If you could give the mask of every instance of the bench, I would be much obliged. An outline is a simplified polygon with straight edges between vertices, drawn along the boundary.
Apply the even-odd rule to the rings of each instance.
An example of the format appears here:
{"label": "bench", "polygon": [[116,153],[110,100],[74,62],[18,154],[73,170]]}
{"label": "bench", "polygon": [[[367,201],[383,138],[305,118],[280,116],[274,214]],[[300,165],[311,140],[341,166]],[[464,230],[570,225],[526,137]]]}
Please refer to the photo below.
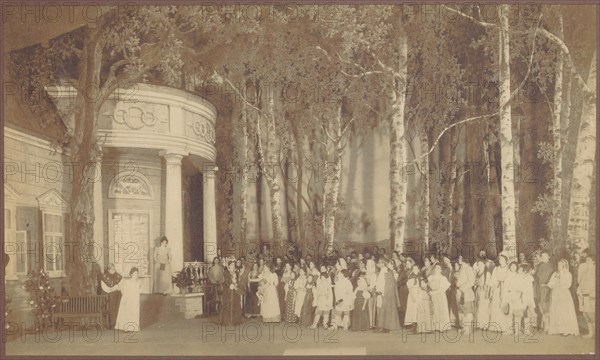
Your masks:
{"label": "bench", "polygon": [[73,318],[80,319],[86,318],[91,319],[97,319],[97,323],[102,327],[106,327],[108,324],[108,295],[94,295],[90,296],[73,296],[59,297],[57,300],[57,305],[52,317],[60,328],[64,320]]}

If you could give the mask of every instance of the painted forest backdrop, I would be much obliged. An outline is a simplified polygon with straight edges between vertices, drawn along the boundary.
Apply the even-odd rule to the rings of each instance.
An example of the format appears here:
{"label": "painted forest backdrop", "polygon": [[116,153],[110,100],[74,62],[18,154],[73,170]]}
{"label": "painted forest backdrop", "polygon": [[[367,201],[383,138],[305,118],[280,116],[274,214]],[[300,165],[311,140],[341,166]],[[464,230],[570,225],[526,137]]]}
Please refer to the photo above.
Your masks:
{"label": "painted forest backdrop", "polygon": [[[595,244],[596,60],[596,7],[576,5],[403,5],[391,6],[336,5],[320,6],[274,5],[239,6],[232,12],[206,6],[150,6],[111,8],[93,23],[51,40],[46,46],[33,46],[13,52],[6,64],[11,76],[31,89],[70,80],[78,90],[74,124],[63,124],[66,136],[56,142],[70,148],[74,161],[88,162],[97,156],[97,116],[100,104],[118,87],[142,81],[186,89],[210,100],[218,107],[216,147],[221,174],[217,184],[218,239],[222,246],[235,243],[238,249],[247,249],[250,243],[297,244],[302,248],[341,242],[360,220],[347,209],[341,186],[349,148],[376,131],[389,142],[388,177],[377,179],[378,187],[389,193],[389,247],[402,250],[410,246],[448,251],[469,241],[480,248],[489,245],[510,255],[542,246],[561,251],[580,251]],[[92,183],[74,178],[71,208],[71,237],[84,244],[92,241],[93,217]],[[246,231],[250,212],[249,194],[258,184],[267,198],[269,235],[262,239]],[[89,264],[78,260],[66,267],[72,290],[90,291]],[[48,114],[50,100],[32,105],[42,124],[62,121]],[[86,101],[83,90],[95,86],[99,92],[94,101]],[[289,182],[289,162],[301,169]],[[311,181],[315,167],[320,169],[321,181]],[[445,167],[441,177],[433,175],[438,166]],[[409,172],[419,181],[404,181]]]}

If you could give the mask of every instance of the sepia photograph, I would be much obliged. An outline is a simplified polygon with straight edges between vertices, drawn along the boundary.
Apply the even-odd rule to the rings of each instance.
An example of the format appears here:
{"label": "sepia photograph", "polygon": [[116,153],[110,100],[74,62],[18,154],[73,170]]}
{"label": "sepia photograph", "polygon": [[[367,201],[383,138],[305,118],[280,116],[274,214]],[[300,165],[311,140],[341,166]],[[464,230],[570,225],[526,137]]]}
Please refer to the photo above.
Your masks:
{"label": "sepia photograph", "polygon": [[596,136],[598,3],[387,2],[383,3],[330,2],[84,2],[2,1],[1,54],[2,99],[3,253],[0,271],[1,357],[110,357],[394,356],[561,356],[596,357],[597,193]]}

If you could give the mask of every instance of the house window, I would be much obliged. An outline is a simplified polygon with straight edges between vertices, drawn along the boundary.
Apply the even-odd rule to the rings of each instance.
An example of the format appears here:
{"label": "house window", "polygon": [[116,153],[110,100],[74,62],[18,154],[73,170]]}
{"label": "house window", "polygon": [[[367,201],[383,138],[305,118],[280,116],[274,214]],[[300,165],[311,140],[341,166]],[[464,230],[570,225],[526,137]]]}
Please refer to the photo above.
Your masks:
{"label": "house window", "polygon": [[16,219],[16,203],[19,198],[19,195],[11,185],[4,183],[4,252],[9,255],[9,261],[8,265],[5,269],[5,280],[17,280],[17,267],[16,265],[18,261],[16,257],[18,250],[15,241]]}
{"label": "house window", "polygon": [[27,231],[16,231],[16,254],[15,258],[16,264],[16,270],[17,274],[27,274],[28,270],[28,259],[27,261],[28,253],[28,248],[27,244],[28,242]]}
{"label": "house window", "polygon": [[64,270],[64,220],[62,214],[43,212],[44,259],[45,269],[52,276],[61,275]]}
{"label": "house window", "polygon": [[9,265],[7,269],[6,274],[7,279],[16,279],[15,268],[15,258],[16,246],[14,236],[14,231],[13,210],[8,208],[4,208],[4,234],[5,252],[10,255]]}
{"label": "house window", "polygon": [[64,244],[65,235],[64,226],[64,216],[68,209],[67,203],[57,190],[52,189],[41,195],[37,198],[42,215],[43,255],[44,268],[48,273],[50,277],[58,277],[65,276],[65,267]]}

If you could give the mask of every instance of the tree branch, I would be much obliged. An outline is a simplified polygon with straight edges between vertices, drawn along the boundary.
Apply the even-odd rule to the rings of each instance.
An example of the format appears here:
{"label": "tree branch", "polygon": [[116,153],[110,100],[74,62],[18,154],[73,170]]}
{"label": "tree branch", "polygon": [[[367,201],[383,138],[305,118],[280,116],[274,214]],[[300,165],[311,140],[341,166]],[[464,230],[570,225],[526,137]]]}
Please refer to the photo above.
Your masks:
{"label": "tree branch", "polygon": [[560,48],[563,54],[571,73],[575,78],[587,96],[592,96],[594,99],[596,96],[596,89],[590,89],[585,81],[576,70],[574,63],[569,50],[565,43],[557,36],[551,33],[547,29],[540,29],[541,34],[554,43]]}
{"label": "tree branch", "polygon": [[552,117],[554,117],[554,110],[550,103],[551,103],[548,96],[546,92],[539,83],[537,79],[535,79],[535,82],[538,88],[543,94],[545,98],[547,104]]}
{"label": "tree branch", "polygon": [[349,126],[351,125],[355,118],[353,117],[352,117],[345,126],[343,130],[342,128],[341,135],[343,137],[345,133],[349,130]]}
{"label": "tree branch", "polygon": [[114,62],[109,69],[109,73],[106,82],[109,86],[112,86],[113,81],[115,81],[116,75],[117,70],[121,67],[132,63],[131,60],[127,59],[124,59]]}
{"label": "tree branch", "polygon": [[[564,41],[554,34],[547,30],[539,27],[539,19],[535,32],[539,31],[544,37],[558,46],[563,54],[571,73],[575,78],[587,96],[596,97],[595,89],[591,89],[588,87],[586,82],[581,76],[575,67],[570,51]],[[468,19],[481,26],[488,28],[500,29],[497,24],[483,22],[475,19],[471,16],[463,13],[446,5],[442,5],[442,7],[447,9],[460,15],[463,17]],[[524,32],[514,32],[521,34]],[[540,14],[540,20],[541,18],[543,14]]]}
{"label": "tree branch", "polygon": [[223,81],[227,82],[238,95],[246,105],[257,111],[259,115],[263,113],[261,109],[257,107],[246,99],[241,93],[237,87],[227,78],[222,76],[215,71],[215,74],[220,77]]}
{"label": "tree branch", "polygon": [[363,78],[369,75],[378,74],[384,74],[384,72],[375,70],[363,72],[358,74],[350,74],[343,70],[339,70],[341,71],[339,72],[348,77],[357,78]]}
{"label": "tree branch", "polygon": [[497,24],[485,22],[476,19],[472,16],[464,13],[456,9],[450,7],[446,5],[442,5],[442,8],[444,8],[453,12],[467,19],[468,19],[477,24],[483,26],[487,28],[494,28],[498,29],[499,28]]}
{"label": "tree branch", "polygon": [[484,115],[472,117],[459,121],[448,126],[442,130],[433,143],[429,151],[423,154],[414,160],[415,162],[431,154],[439,142],[442,136],[449,130],[459,125],[470,122],[476,120],[485,119],[493,117],[499,115],[502,110],[510,104],[515,97],[525,84],[531,72],[533,59],[535,52],[535,47],[536,39],[538,32],[540,28],[540,23],[542,15],[541,14],[538,20],[535,32],[533,37],[531,49],[531,54],[529,60],[527,72],[525,76],[517,88],[512,92],[510,97],[507,102],[501,105],[499,110],[491,114]]}

